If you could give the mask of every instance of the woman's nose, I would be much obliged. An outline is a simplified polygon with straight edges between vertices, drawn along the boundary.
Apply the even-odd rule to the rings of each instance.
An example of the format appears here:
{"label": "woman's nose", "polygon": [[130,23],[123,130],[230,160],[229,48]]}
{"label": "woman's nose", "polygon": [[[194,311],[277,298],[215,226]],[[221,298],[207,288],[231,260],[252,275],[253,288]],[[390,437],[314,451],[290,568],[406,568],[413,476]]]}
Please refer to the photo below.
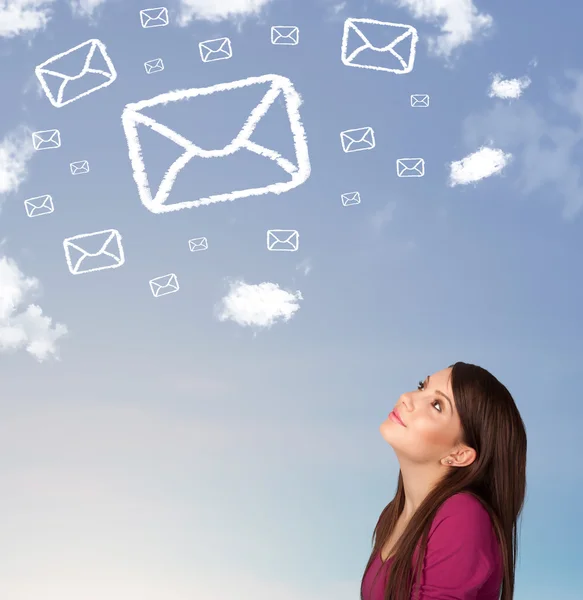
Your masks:
{"label": "woman's nose", "polygon": [[399,398],[398,405],[403,406],[404,406],[406,410],[410,411],[412,406],[411,402],[411,398],[408,394],[404,393]]}

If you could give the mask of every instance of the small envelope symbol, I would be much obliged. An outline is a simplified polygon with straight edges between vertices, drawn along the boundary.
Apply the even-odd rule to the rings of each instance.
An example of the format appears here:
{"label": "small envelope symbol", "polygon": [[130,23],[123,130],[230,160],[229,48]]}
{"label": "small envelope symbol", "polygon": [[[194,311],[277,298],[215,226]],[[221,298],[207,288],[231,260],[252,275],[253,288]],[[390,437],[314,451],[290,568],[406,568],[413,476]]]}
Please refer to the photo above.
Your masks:
{"label": "small envelope symbol", "polygon": [[158,7],[156,8],[151,8],[140,10],[140,14],[141,26],[144,28],[149,28],[167,26],[169,23],[169,17],[167,7]]}
{"label": "small envelope symbol", "polygon": [[72,174],[75,175],[89,173],[89,166],[88,161],[84,160],[70,163],[70,169]]}
{"label": "small envelope symbol", "polygon": [[342,146],[345,153],[374,149],[376,143],[375,141],[374,130],[370,127],[361,128],[342,131],[340,135]]}
{"label": "small envelope symbol", "polygon": [[32,135],[33,146],[35,150],[53,149],[58,148],[61,146],[60,130],[52,129],[49,130],[33,132]]}
{"label": "small envelope symbol", "polygon": [[25,209],[27,213],[28,217],[33,217],[40,216],[54,212],[54,207],[52,197],[49,195],[45,195],[37,197],[31,198],[24,201]]}
{"label": "small envelope symbol", "polygon": [[179,285],[176,275],[172,273],[152,279],[149,283],[152,293],[156,298],[179,291]]}
{"label": "small envelope symbol", "polygon": [[163,61],[160,57],[156,59],[150,60],[145,62],[144,65],[146,73],[149,74],[155,73],[164,70],[164,66]]}
{"label": "small envelope symbol", "polygon": [[[150,99],[126,105],[122,117],[133,174],[142,204],[153,213],[164,213],[224,201],[272,193],[281,194],[299,186],[309,178],[311,170],[306,135],[301,121],[299,109],[302,101],[290,80],[278,75],[266,75],[207,87],[167,92]],[[257,104],[246,115],[246,122],[242,119],[227,144],[218,148],[201,147],[196,137],[166,124],[166,111],[175,106],[175,102],[188,101],[190,110],[197,112],[199,97],[209,98],[208,102],[219,102],[233,90],[257,91]],[[151,190],[140,137],[145,129],[143,125],[182,148],[182,154],[169,166],[157,190]],[[212,173],[220,173],[213,182],[218,189],[207,197],[189,197],[181,201],[167,202],[176,180],[188,176],[188,172],[196,173],[198,169],[205,169],[205,160],[217,168]],[[285,158],[275,149],[261,144],[261,140],[255,141],[254,130],[264,117],[273,114],[275,119],[286,115],[295,157]],[[229,171],[230,162],[223,159],[235,154],[243,159],[252,156],[251,164],[258,167],[242,181],[238,171]],[[280,169],[281,179],[265,175],[266,160],[272,169],[276,166]],[[214,123],[209,121],[209,127],[223,127],[221,112],[217,109]],[[147,113],[150,107],[160,107],[159,117],[153,118]],[[249,181],[265,182],[263,186],[249,187]],[[235,187],[233,192],[224,187],[226,180]],[[269,111],[276,105],[278,109]]]}
{"label": "small envelope symbol", "polygon": [[297,251],[299,246],[299,234],[297,230],[275,230],[267,230],[267,248],[271,251]]}
{"label": "small envelope symbol", "polygon": [[230,38],[219,38],[205,41],[199,43],[199,49],[201,58],[204,63],[228,59],[232,57],[232,48]]}
{"label": "small envelope symbol", "polygon": [[429,94],[411,94],[411,105],[415,108],[427,108],[429,105]]}
{"label": "small envelope symbol", "polygon": [[347,193],[341,195],[342,202],[343,206],[348,206],[358,204],[360,204],[361,201],[359,192],[353,192]]}
{"label": "small envelope symbol", "polygon": [[[91,39],[47,60],[35,68],[35,73],[44,91],[52,105],[56,107],[62,107],[89,94],[112,84],[117,79],[117,73],[106,51],[105,45],[99,39]],[[81,68],[73,69],[72,64],[82,64]],[[101,68],[104,62],[106,69]]]}
{"label": "small envelope symbol", "polygon": [[207,250],[208,248],[208,242],[206,237],[201,237],[199,238],[195,238],[188,241],[190,251],[192,252],[196,251]]}
{"label": "small envelope symbol", "polygon": [[410,96],[411,107],[429,107],[429,103],[430,97],[426,94],[415,94]]}
{"label": "small envelope symbol", "polygon": [[425,164],[423,158],[401,158],[396,160],[397,173],[398,177],[423,177],[425,172]]}
{"label": "small envelope symbol", "polygon": [[121,242],[122,238],[118,230],[110,229],[92,233],[77,235],[70,238],[66,238],[63,242],[67,264],[70,271],[74,275],[119,267],[123,265],[125,261],[124,251]]}
{"label": "small envelope symbol", "polygon": [[299,41],[299,28],[296,26],[272,26],[271,31],[271,43],[274,45],[298,45]]}
{"label": "small envelope symbol", "polygon": [[[358,19],[350,18],[345,21],[342,41],[341,54],[342,63],[347,66],[383,71],[399,74],[404,74],[412,71],[414,64],[418,34],[415,28],[409,25],[386,22],[369,19]],[[349,46],[355,47],[349,52]],[[375,43],[371,43],[371,39],[375,39]]]}

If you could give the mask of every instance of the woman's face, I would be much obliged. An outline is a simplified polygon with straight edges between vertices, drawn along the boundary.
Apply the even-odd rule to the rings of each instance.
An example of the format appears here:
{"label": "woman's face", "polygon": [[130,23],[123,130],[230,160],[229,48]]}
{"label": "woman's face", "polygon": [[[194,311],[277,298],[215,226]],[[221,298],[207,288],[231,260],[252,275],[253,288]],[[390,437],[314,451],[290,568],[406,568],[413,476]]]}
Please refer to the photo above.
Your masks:
{"label": "woman's face", "polygon": [[391,415],[380,425],[381,436],[393,447],[398,457],[417,463],[436,463],[449,454],[455,447],[461,436],[461,423],[457,413],[450,381],[451,369],[447,368],[427,377],[417,390],[405,393],[400,397],[394,409],[404,424],[399,424]]}

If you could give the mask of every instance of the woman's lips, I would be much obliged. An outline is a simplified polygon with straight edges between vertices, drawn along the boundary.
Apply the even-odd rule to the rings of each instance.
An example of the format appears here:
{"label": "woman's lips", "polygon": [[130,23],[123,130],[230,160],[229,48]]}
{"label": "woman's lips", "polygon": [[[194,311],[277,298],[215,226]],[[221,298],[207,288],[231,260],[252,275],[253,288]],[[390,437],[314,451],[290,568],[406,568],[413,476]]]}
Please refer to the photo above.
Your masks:
{"label": "woman's lips", "polygon": [[400,418],[398,414],[394,409],[389,415],[389,418],[402,426],[405,426],[403,422]]}

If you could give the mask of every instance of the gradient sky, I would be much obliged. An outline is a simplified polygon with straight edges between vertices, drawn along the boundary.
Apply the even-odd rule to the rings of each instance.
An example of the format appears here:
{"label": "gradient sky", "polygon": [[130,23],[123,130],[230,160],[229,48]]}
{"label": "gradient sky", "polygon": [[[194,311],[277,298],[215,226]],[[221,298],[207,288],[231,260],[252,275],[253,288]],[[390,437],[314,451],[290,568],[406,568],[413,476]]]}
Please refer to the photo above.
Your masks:
{"label": "gradient sky", "polygon": [[[580,393],[583,286],[581,282],[583,187],[578,166],[583,158],[583,62],[580,45],[581,8],[545,3],[459,0],[237,1],[168,0],[170,26],[142,30],[138,10],[161,4],[119,0],[68,2],[7,2],[46,12],[44,20],[28,18],[17,35],[10,34],[5,2],[0,0],[2,86],[0,140],[17,171],[1,184],[0,252],[38,285],[0,325],[32,327],[24,311],[31,301],[68,332],[54,341],[59,353],[40,362],[25,347],[0,354],[0,475],[0,597],[15,600],[354,600],[358,592],[377,516],[394,494],[399,464],[377,430],[399,396],[427,375],[461,359],[487,368],[509,387],[526,422],[529,444],[527,497],[521,525],[515,600],[575,599],[583,587],[580,559],[582,474],[577,447],[583,415]],[[301,116],[307,135],[313,174],[293,191],[160,214],[150,213],[139,201],[120,118],[125,105],[172,90],[207,86],[272,73],[287,76],[302,96]],[[346,67],[339,61],[343,22],[348,17],[366,17],[416,26],[420,39],[414,70],[405,76]],[[59,109],[51,105],[34,76],[35,65],[92,37],[103,41],[119,75],[112,85]],[[263,329],[217,319],[217,306],[235,279],[254,285],[269,281],[303,297],[293,318]],[[62,243],[65,237],[110,228],[121,231],[127,260],[121,268],[74,276],[67,269]],[[251,105],[248,98],[202,114],[167,106],[168,119],[210,144],[232,139]],[[449,166],[486,143],[513,155],[504,171],[474,185],[448,186]],[[244,166],[230,161],[228,167],[201,169],[183,188],[233,186],[248,174]],[[371,125],[378,141],[373,151],[343,154],[339,131]],[[487,94],[493,74],[533,80],[519,99],[502,101]],[[172,144],[149,132],[148,158],[153,178],[160,178],[175,156]],[[267,252],[265,234],[269,228],[298,229],[301,239],[298,252]],[[224,35],[233,41],[233,59],[202,64],[197,43]],[[61,149],[32,153],[29,132],[56,128],[62,133]],[[394,170],[397,157],[418,157],[426,159],[425,178],[398,179]],[[301,43],[293,48],[270,45],[270,26],[298,25]],[[26,217],[24,199],[51,193],[56,212],[33,220]],[[154,299],[147,281],[173,271],[180,280],[180,292]],[[259,134],[290,151],[289,130],[272,120]],[[409,94],[430,93],[430,108],[412,109]],[[207,252],[188,252],[188,238],[208,236]],[[163,57],[165,71],[147,76],[142,63]],[[359,190],[362,204],[343,208],[340,194]],[[91,173],[72,177],[68,163],[86,159]],[[457,29],[444,38],[446,15]]]}

